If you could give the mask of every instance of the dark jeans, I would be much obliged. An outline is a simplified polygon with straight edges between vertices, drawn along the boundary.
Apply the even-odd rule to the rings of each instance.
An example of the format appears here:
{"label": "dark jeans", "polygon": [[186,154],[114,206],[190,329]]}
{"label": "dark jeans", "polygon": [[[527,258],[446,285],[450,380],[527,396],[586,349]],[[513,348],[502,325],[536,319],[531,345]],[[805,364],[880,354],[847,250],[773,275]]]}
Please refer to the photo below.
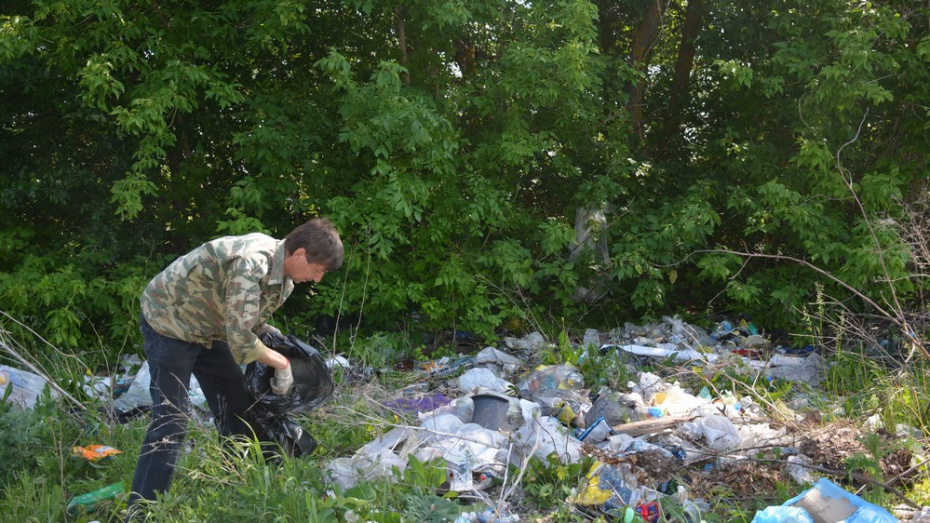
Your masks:
{"label": "dark jeans", "polygon": [[157,492],[165,492],[170,487],[181,447],[186,437],[190,409],[189,382],[192,374],[196,377],[205,395],[221,436],[254,435],[251,426],[245,421],[250,402],[246,393],[243,373],[225,343],[217,342],[210,349],[200,344],[181,341],[158,334],[142,317],[141,328],[151,379],[150,391],[153,403],[151,424],[148,429],[135,470],[129,502],[132,513],[133,504],[141,499],[154,500]]}

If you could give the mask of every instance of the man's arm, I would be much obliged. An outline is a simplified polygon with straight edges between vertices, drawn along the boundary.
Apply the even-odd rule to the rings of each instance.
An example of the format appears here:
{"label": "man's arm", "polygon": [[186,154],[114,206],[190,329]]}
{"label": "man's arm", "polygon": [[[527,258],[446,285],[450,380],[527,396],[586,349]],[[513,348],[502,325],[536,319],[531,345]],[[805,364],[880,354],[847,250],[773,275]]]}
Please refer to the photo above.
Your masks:
{"label": "man's arm", "polygon": [[252,331],[258,324],[261,299],[261,291],[260,282],[264,272],[260,266],[240,257],[230,265],[225,292],[225,318],[227,341],[237,362],[241,364],[245,364],[256,361],[267,353],[268,349]]}
{"label": "man's arm", "polygon": [[294,382],[289,360],[282,355],[268,348],[252,331],[258,321],[261,297],[260,280],[265,273],[260,266],[255,266],[240,258],[232,265],[226,287],[226,317],[227,341],[234,355],[241,364],[251,361],[258,361],[275,369],[275,375],[271,382],[272,393],[283,395],[290,390]]}
{"label": "man's arm", "polygon": [[294,383],[292,372],[289,360],[284,356],[274,350],[268,349],[265,354],[256,360],[257,361],[275,369],[274,377],[271,381],[271,388],[273,393],[279,395],[284,395],[289,392]]}
{"label": "man's arm", "polygon": [[269,349],[260,357],[256,361],[276,369],[282,369],[289,366],[289,359],[274,350]]}

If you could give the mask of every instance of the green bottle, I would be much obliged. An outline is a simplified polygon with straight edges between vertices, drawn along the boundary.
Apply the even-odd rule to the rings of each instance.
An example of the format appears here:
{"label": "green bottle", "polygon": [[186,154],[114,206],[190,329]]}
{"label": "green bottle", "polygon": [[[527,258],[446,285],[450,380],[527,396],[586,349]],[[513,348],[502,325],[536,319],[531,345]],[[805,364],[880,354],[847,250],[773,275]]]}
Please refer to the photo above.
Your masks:
{"label": "green bottle", "polygon": [[70,500],[67,506],[68,513],[73,515],[82,511],[92,511],[105,503],[114,499],[123,493],[123,481],[115,483],[92,492],[75,497]]}

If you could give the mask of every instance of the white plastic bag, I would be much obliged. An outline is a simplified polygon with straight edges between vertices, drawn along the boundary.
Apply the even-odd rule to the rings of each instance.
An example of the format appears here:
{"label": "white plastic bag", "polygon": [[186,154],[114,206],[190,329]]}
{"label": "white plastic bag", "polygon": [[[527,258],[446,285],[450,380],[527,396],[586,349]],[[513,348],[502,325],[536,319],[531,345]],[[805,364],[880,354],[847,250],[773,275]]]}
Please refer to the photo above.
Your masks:
{"label": "white plastic bag", "polygon": [[661,397],[665,396],[662,402],[657,401],[657,405],[663,409],[669,416],[689,415],[705,405],[712,402],[707,399],[694,396],[686,392],[676,383],[663,393],[657,393],[653,398],[657,400]]}
{"label": "white plastic bag", "polygon": [[581,449],[582,443],[577,439],[554,417],[544,416],[528,422],[514,434],[514,440],[517,450],[525,456],[533,455],[545,463],[548,456],[555,453],[562,464],[577,463],[581,458]]}
{"label": "white plastic bag", "polygon": [[450,474],[450,489],[458,491],[467,491],[476,490],[473,481],[473,473],[479,469],[504,470],[502,451],[506,446],[508,441],[506,437],[496,431],[492,431],[472,423],[464,425],[455,436],[434,442],[434,447],[440,449],[445,460]]}
{"label": "white plastic bag", "polygon": [[[34,407],[48,383],[45,379],[38,375],[30,372],[6,366],[0,365],[0,398],[5,396],[8,388],[13,388],[7,401],[25,409]],[[58,397],[59,393],[53,389],[49,389],[52,397]]]}
{"label": "white plastic bag", "polygon": [[498,366],[503,373],[511,374],[519,368],[522,362],[515,357],[500,351],[493,347],[489,346],[478,353],[475,360],[477,365],[483,365],[494,370]]}
{"label": "white plastic bag", "polygon": [[[128,390],[113,402],[114,409],[118,412],[125,413],[139,407],[152,406],[152,401],[150,391],[151,376],[149,370],[148,362],[144,361]],[[195,377],[191,376],[189,391],[189,397],[192,404],[205,411],[208,410],[206,399],[202,390]]]}
{"label": "white plastic bag", "polygon": [[363,481],[370,481],[380,478],[392,478],[395,469],[403,473],[407,465],[406,461],[397,455],[391,452],[380,455],[361,454],[351,458],[338,458],[331,461],[325,469],[325,478],[328,483],[334,483],[345,489],[350,488]]}
{"label": "white plastic bag", "polygon": [[145,361],[139,369],[133,381],[127,391],[113,402],[113,406],[116,411],[125,413],[142,406],[151,406],[152,402],[149,389],[151,378],[147,361]]}
{"label": "white plastic bag", "polygon": [[693,437],[699,437],[703,436],[707,443],[708,447],[717,452],[727,452],[739,447],[742,439],[737,429],[729,419],[721,415],[709,415],[697,420],[683,424],[681,429]]}
{"label": "white plastic bag", "polygon": [[458,378],[458,385],[461,390],[467,392],[473,391],[480,388],[488,389],[497,392],[505,392],[512,387],[511,383],[503,379],[499,378],[490,370],[486,368],[472,368]]}

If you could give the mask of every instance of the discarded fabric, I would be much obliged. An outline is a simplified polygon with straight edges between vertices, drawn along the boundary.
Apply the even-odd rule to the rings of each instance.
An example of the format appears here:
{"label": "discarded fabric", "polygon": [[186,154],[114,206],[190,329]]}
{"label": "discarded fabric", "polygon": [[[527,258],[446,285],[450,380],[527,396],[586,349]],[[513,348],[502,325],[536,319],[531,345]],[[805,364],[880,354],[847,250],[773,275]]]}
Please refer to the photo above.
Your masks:
{"label": "discarded fabric", "polygon": [[388,401],[384,403],[384,407],[398,414],[406,412],[413,413],[430,412],[438,408],[449,404],[450,400],[444,396],[441,392],[437,391],[432,394],[417,398],[400,398]]}

